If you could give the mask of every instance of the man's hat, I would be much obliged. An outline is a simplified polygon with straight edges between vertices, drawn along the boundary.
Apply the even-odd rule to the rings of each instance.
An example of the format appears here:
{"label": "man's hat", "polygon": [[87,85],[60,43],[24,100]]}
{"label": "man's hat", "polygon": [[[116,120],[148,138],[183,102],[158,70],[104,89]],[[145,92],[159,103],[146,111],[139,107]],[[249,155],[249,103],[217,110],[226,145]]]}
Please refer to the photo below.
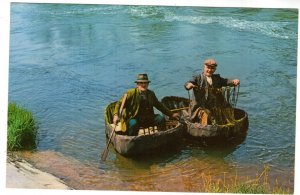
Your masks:
{"label": "man's hat", "polygon": [[217,66],[217,62],[213,59],[208,59],[204,61],[204,65],[208,66],[215,67]]}
{"label": "man's hat", "polygon": [[137,79],[135,82],[135,83],[144,82],[150,83],[150,80],[149,82],[147,74],[138,74]]}

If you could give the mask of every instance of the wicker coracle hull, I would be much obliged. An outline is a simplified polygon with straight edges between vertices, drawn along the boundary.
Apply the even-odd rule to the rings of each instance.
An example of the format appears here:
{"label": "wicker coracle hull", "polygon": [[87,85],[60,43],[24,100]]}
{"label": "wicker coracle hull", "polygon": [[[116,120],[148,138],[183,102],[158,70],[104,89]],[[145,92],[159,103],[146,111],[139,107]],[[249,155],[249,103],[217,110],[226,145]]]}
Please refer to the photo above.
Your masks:
{"label": "wicker coracle hull", "polygon": [[[229,122],[225,124],[213,124],[203,125],[200,123],[196,123],[190,122],[187,117],[184,121],[186,124],[185,128],[185,132],[189,135],[195,138],[222,138],[226,139],[231,137],[243,135],[247,132],[249,124],[248,118],[248,114],[244,110],[236,108],[233,108],[233,112],[234,120],[233,122]],[[186,116],[189,105],[190,100],[186,98],[174,96],[165,96],[161,102],[171,110],[179,110],[182,116]],[[179,109],[184,108],[186,109]]]}
{"label": "wicker coracle hull", "polygon": [[[155,152],[159,148],[173,143],[177,143],[181,141],[184,133],[184,124],[179,123],[179,121],[173,121],[169,120],[165,123],[167,124],[166,130],[161,130],[154,127],[150,127],[146,129],[140,129],[139,135],[135,136],[131,136],[114,133],[111,141],[115,150],[119,153],[124,156],[134,156],[139,154],[143,154]],[[107,137],[109,137],[113,130],[112,120],[113,118],[112,113],[114,109],[116,102],[109,104],[105,110],[105,125],[106,127],[105,132]],[[143,131],[143,133],[140,132]]]}

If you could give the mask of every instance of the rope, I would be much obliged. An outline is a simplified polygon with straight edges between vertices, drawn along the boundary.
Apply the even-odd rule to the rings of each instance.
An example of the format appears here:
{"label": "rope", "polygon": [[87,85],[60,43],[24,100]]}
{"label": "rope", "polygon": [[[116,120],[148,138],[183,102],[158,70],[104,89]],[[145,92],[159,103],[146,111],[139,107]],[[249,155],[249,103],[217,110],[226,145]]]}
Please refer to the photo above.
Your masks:
{"label": "rope", "polygon": [[235,107],[236,103],[236,86],[234,86],[232,93],[232,106]]}
{"label": "rope", "polygon": [[240,85],[238,85],[238,89],[236,97],[236,100],[235,107],[238,101],[238,98]]}
{"label": "rope", "polygon": [[231,96],[232,94],[231,101],[232,102],[230,102],[233,107],[236,107],[238,99],[240,85],[238,85],[237,89],[237,93],[236,90],[236,86],[234,86],[233,90]]}
{"label": "rope", "polygon": [[191,101],[190,94],[190,90],[188,90],[189,104],[189,113],[190,117],[192,114]]}

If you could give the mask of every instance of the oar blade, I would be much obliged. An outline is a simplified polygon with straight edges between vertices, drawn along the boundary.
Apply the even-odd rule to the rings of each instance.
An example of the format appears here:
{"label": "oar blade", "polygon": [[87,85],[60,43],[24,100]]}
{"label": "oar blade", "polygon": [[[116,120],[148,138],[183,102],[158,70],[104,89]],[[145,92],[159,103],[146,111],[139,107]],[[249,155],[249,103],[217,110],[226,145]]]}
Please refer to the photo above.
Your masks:
{"label": "oar blade", "polygon": [[101,157],[101,161],[105,161],[108,155],[108,149],[105,149],[102,154]]}

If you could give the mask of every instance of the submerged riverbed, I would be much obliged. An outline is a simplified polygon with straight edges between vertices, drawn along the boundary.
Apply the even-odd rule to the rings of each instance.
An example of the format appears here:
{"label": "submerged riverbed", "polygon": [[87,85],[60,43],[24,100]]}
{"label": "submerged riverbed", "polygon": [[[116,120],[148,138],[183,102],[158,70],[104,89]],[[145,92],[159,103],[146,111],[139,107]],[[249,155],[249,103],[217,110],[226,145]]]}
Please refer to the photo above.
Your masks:
{"label": "submerged riverbed", "polygon": [[[293,188],[295,145],[296,80],[298,14],[297,10],[277,9],[180,7],[148,6],[137,6],[11,3],[11,16],[9,82],[9,100],[14,102],[32,111],[39,123],[38,143],[37,154],[28,156],[33,162],[38,163],[44,158],[50,160],[39,165],[55,172],[71,165],[73,161],[63,160],[70,158],[80,163],[71,170],[72,174],[62,175],[80,189],[101,189],[173,191],[197,191],[198,186],[193,186],[194,179],[200,179],[201,173],[223,174],[223,172],[239,172],[244,175],[250,175],[265,165],[269,165],[274,173],[272,178],[282,177],[289,187]],[[189,142],[159,154],[136,159],[123,158],[111,148],[107,161],[101,164],[99,154],[104,150],[106,143],[104,128],[104,109],[110,102],[118,100],[126,90],[135,86],[134,81],[138,73],[147,73],[151,81],[150,89],[154,90],[159,99],[169,95],[189,97],[182,85],[196,73],[201,73],[203,60],[208,57],[214,57],[218,62],[217,73],[229,78],[240,78],[241,84],[237,107],[246,111],[249,116],[249,129],[245,140],[233,146],[217,146],[212,148]],[[81,172],[82,164],[92,168]],[[99,184],[98,174],[106,175],[100,180],[104,185]],[[112,180],[117,182],[111,187]],[[79,177],[82,183],[76,182]],[[173,180],[167,184],[163,182]]]}

